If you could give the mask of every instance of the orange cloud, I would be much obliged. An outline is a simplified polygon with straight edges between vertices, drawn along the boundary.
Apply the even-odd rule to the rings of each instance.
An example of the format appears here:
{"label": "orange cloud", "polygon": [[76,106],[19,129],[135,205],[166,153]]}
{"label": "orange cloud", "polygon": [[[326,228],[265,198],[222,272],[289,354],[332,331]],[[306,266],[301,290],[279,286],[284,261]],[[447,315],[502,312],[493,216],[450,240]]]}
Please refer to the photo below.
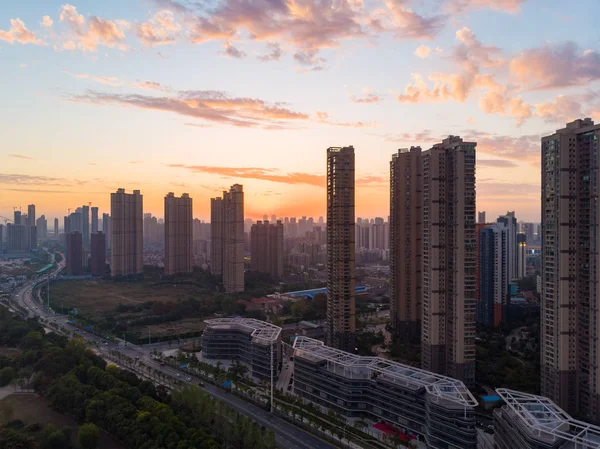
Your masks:
{"label": "orange cloud", "polygon": [[0,30],[0,40],[8,42],[12,44],[15,42],[23,44],[45,45],[45,42],[37,38],[34,32],[29,31],[24,23],[20,18],[10,20],[11,27],[8,31]]}
{"label": "orange cloud", "polygon": [[155,82],[146,80],[146,81],[136,83],[132,86],[135,88],[143,89],[148,90],[152,90],[165,91],[167,92],[172,90],[169,87],[165,86],[158,82]]}
{"label": "orange cloud", "polygon": [[517,13],[520,11],[520,7],[524,4],[526,0],[449,0],[446,4],[446,8],[454,13],[463,12],[468,9],[482,9],[486,8],[511,13]]}
{"label": "orange cloud", "polygon": [[543,117],[547,122],[554,123],[565,123],[581,117],[583,116],[581,104],[576,99],[568,97],[564,95],[558,95],[554,101],[538,104],[535,105],[538,116]]}
{"label": "orange cloud", "polygon": [[317,122],[328,125],[335,126],[345,127],[360,128],[369,128],[378,126],[376,122],[339,122],[331,120],[331,116],[328,112],[316,111],[315,115]]}
{"label": "orange cloud", "polygon": [[97,76],[88,74],[77,74],[66,71],[62,72],[66,74],[78,79],[87,79],[91,80],[100,84],[106,85],[114,87],[122,86],[124,84],[123,81],[116,77]]}
{"label": "orange cloud", "polygon": [[247,55],[246,53],[233,46],[229,41],[224,41],[223,43],[223,47],[224,49],[220,54],[236,59],[242,59],[246,57]]}
{"label": "orange cloud", "polygon": [[86,51],[96,51],[98,45],[103,45],[109,47],[116,47],[122,50],[126,50],[125,39],[125,34],[124,30],[130,29],[130,25],[127,21],[118,20],[112,21],[95,16],[91,16],[88,21],[83,15],[78,14],[76,7],[65,3],[61,8],[60,21],[67,24],[70,28],[71,34],[70,38],[63,43],[63,48],[69,50],[80,49]]}
{"label": "orange cloud", "polygon": [[352,96],[351,99],[354,103],[365,104],[374,104],[383,101],[383,98],[379,95],[375,93],[371,92],[370,88],[365,88],[363,96]]}
{"label": "orange cloud", "polygon": [[270,61],[278,61],[282,55],[282,51],[281,46],[279,42],[267,42],[266,46],[267,48],[267,53],[258,57],[258,59],[265,62]]}
{"label": "orange cloud", "polygon": [[431,48],[425,45],[421,45],[415,49],[415,55],[422,59],[427,58],[431,51]]}
{"label": "orange cloud", "polygon": [[175,43],[177,35],[178,35],[182,28],[171,11],[167,10],[164,10],[157,13],[147,22],[139,25],[136,29],[136,35],[143,45],[151,47],[155,46]]}
{"label": "orange cloud", "polygon": [[13,158],[17,158],[31,160],[33,160],[36,159],[25,155],[19,154],[9,154],[8,156]]}
{"label": "orange cloud", "polygon": [[219,175],[234,178],[241,178],[254,179],[289,184],[304,184],[321,187],[325,186],[325,176],[321,175],[304,173],[290,173],[282,174],[278,169],[247,167],[240,168],[228,167],[202,166],[193,166],[181,164],[169,164],[168,167],[186,169],[196,173],[203,173],[215,175]]}

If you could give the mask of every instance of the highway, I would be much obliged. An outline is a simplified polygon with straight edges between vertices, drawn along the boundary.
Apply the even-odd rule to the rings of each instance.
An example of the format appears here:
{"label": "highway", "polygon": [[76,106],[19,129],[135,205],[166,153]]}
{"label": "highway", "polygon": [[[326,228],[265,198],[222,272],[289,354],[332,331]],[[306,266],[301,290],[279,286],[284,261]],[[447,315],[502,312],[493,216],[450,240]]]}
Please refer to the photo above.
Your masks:
{"label": "highway", "polygon": [[[337,447],[330,444],[270,413],[255,404],[247,402],[210,384],[206,384],[202,389],[212,396],[222,401],[241,414],[248,417],[262,426],[271,430],[275,433],[277,443],[283,448],[298,449],[333,449]],[[68,323],[68,318],[62,315],[56,315],[53,311],[45,309],[45,304],[38,303],[38,298],[34,298],[32,292],[35,282],[28,282],[16,291],[15,298],[18,304],[28,313],[29,317],[36,316],[53,321],[79,335],[94,346],[98,346],[100,356],[104,352],[110,350],[116,350],[134,359],[138,357],[145,364],[163,372],[168,375],[185,379],[190,376],[183,372],[167,366],[162,366],[150,357],[150,352],[155,348],[153,344],[150,348],[129,343],[125,344],[113,343],[106,345],[102,338],[76,328]],[[55,277],[64,266],[64,260],[50,275],[51,279]],[[192,378],[191,383],[198,385],[199,379]]]}

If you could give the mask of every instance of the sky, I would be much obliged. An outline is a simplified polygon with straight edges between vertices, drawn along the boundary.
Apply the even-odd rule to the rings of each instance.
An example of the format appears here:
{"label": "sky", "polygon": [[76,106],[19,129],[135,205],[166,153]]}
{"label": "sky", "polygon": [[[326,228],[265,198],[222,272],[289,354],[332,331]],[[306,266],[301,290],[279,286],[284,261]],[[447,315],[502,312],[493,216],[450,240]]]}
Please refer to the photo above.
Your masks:
{"label": "sky", "polygon": [[36,204],[37,214],[52,219],[88,202],[109,213],[111,191],[140,189],[144,197],[144,211],[162,217],[165,193],[188,193],[193,197],[195,218],[209,219],[210,200],[237,182],[245,187],[245,217],[325,215],[326,148],[353,145],[356,152],[356,216],[389,216],[389,161],[396,150],[420,145],[424,150],[451,134],[477,143],[477,210],[486,210],[489,218],[513,209],[520,220],[537,221],[540,215],[540,137],[564,126],[565,122],[588,116],[600,121],[600,35],[597,31],[600,3],[596,0],[580,0],[575,10],[567,1],[545,0],[134,0],[84,0],[71,3],[49,0],[4,1],[0,13],[0,130],[0,216],[12,218],[13,208]]}

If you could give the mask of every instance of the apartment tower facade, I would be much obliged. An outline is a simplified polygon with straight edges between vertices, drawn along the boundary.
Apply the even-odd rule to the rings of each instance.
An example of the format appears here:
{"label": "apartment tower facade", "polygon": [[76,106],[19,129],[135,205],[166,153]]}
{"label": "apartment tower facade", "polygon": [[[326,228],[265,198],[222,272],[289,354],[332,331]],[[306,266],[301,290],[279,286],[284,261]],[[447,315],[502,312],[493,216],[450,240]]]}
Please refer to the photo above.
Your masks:
{"label": "apartment tower facade", "polygon": [[139,190],[134,190],[132,194],[125,193],[125,189],[118,189],[116,193],[111,193],[111,218],[110,222],[111,262],[111,276],[134,276],[143,274],[143,197]]}
{"label": "apartment tower facade", "polygon": [[284,255],[283,246],[283,225],[281,221],[274,223],[269,223],[269,221],[257,221],[257,223],[252,225],[250,236],[251,258],[251,267],[253,271],[267,273],[276,278],[283,276],[283,259]]}
{"label": "apartment tower facade", "polygon": [[332,147],[327,149],[327,268],[328,272],[327,285],[327,341],[328,345],[345,351],[354,352],[356,327],[355,318],[355,158],[354,147]]}
{"label": "apartment tower facade", "polygon": [[598,301],[598,284],[600,280],[599,237],[600,208],[598,204],[598,186],[600,174],[598,167],[598,148],[600,137],[600,125],[587,118],[573,121],[554,134],[541,139],[542,206],[541,347],[541,393],[569,412],[594,423],[600,422],[600,305]]}
{"label": "apartment tower facade", "polygon": [[90,268],[91,274],[95,276],[102,276],[105,274],[106,262],[106,249],[105,245],[106,241],[104,234],[98,231],[91,234],[91,245]]}
{"label": "apartment tower facade", "polygon": [[509,283],[508,274],[508,230],[503,223],[495,223],[478,230],[478,274],[477,321],[484,325],[498,327],[502,321],[503,314],[506,309]]}
{"label": "apartment tower facade", "polygon": [[228,192],[223,191],[223,198],[211,198],[211,272],[216,275],[223,275],[223,287],[227,293],[244,292],[244,194],[242,185],[234,184]]}
{"label": "apartment tower facade", "polygon": [[420,147],[412,147],[408,149],[402,149],[392,156],[390,164],[390,278],[391,292],[390,312],[391,324],[401,341],[419,341],[421,331],[420,327],[421,319],[421,295],[422,209],[421,205],[422,197],[422,152]]}
{"label": "apartment tower facade", "polygon": [[74,231],[66,234],[66,245],[67,249],[66,260],[66,270],[68,275],[75,276],[83,274],[83,257],[82,236],[79,231]]}
{"label": "apartment tower facade", "polygon": [[422,225],[423,229],[422,254],[422,333],[421,338],[422,368],[462,380],[468,385],[474,384],[475,371],[476,285],[475,164],[475,142],[465,142],[458,136],[450,136],[423,153]]}
{"label": "apartment tower facade", "polygon": [[186,192],[180,197],[175,197],[174,193],[171,192],[166,195],[164,203],[165,228],[165,275],[171,275],[192,272],[192,240],[193,218],[192,200]]}

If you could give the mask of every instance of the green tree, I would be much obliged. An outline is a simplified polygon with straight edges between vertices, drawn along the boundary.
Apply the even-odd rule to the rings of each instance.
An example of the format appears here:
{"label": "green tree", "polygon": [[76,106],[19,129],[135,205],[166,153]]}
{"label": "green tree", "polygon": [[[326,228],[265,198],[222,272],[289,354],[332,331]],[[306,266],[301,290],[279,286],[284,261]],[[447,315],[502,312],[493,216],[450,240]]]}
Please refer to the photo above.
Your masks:
{"label": "green tree", "polygon": [[2,387],[8,385],[14,379],[16,374],[14,369],[11,367],[6,367],[1,370],[0,371],[0,387]]}
{"label": "green tree", "polygon": [[82,449],[96,449],[99,437],[99,429],[95,424],[91,423],[87,423],[79,427],[78,434],[78,438]]}

